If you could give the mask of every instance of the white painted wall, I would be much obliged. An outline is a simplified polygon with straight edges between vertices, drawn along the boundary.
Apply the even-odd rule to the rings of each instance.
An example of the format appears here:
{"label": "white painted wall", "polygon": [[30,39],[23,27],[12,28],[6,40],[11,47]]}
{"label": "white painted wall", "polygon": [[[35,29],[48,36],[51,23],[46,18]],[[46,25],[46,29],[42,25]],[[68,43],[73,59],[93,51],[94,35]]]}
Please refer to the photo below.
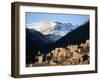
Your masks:
{"label": "white painted wall", "polygon": [[[95,5],[93,6],[98,6],[99,9],[98,14],[100,14],[100,0],[1,0],[0,3],[0,65],[1,63],[0,68],[0,80],[16,80],[16,79],[11,77],[10,74],[11,74],[10,72],[11,68],[10,70],[11,66],[11,2],[16,1],[24,1],[28,2],[27,1],[31,2],[48,3],[63,4],[69,4],[86,5],[91,6]],[[99,56],[100,58],[100,54],[98,54],[98,65],[99,71],[98,71],[99,73],[95,74],[87,74],[73,75],[57,76],[46,77],[30,78],[22,78],[18,80],[100,80],[100,66],[99,62],[100,60]],[[98,27],[98,35],[100,35],[100,27]],[[100,16],[98,16],[98,23],[100,20]],[[100,41],[100,37],[98,37],[98,41]],[[100,23],[97,25],[100,26]],[[100,50],[97,52],[100,53]],[[100,42],[97,43],[100,44]],[[100,47],[100,45],[97,46]]]}

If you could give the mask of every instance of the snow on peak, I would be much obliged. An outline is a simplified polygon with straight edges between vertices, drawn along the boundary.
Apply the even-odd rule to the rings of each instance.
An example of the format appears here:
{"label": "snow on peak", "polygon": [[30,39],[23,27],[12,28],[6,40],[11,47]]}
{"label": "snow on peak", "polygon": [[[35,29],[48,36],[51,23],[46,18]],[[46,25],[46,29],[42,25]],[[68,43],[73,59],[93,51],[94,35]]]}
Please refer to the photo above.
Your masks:
{"label": "snow on peak", "polygon": [[69,32],[76,28],[77,26],[70,23],[64,23],[56,22],[48,20],[44,20],[36,23],[28,24],[25,26],[30,29],[33,29],[40,32],[45,35],[53,34],[54,35],[64,36]]}
{"label": "snow on peak", "polygon": [[36,30],[46,35],[48,34],[52,34],[52,30],[55,28],[56,24],[55,22],[47,20],[44,20],[36,23],[28,24],[26,26],[27,28]]}

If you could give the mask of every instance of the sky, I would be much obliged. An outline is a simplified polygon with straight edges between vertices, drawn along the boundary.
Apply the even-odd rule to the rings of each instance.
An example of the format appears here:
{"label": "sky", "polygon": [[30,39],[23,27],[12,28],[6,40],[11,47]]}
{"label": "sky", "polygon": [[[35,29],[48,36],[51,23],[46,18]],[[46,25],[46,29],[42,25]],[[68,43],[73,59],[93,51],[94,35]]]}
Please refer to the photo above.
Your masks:
{"label": "sky", "polygon": [[26,24],[29,24],[42,21],[45,20],[49,20],[63,23],[71,23],[75,25],[80,25],[86,21],[89,20],[89,15],[85,15],[73,14],[55,14],[51,13],[53,14],[49,13],[38,13],[34,12],[36,13],[32,12],[26,12],[25,14]]}

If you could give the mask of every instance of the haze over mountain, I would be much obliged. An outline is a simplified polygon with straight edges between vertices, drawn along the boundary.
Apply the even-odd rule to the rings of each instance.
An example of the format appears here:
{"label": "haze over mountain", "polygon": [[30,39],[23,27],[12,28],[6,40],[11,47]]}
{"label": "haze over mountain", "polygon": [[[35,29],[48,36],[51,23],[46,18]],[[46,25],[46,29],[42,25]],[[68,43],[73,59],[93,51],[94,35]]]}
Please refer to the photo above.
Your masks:
{"label": "haze over mountain", "polygon": [[70,23],[64,23],[56,22],[48,20],[44,20],[36,23],[28,24],[25,26],[29,29],[32,29],[37,31],[41,33],[46,36],[48,36],[49,39],[53,41],[51,42],[54,42],[64,36],[71,31],[78,27],[78,25],[74,25]]}

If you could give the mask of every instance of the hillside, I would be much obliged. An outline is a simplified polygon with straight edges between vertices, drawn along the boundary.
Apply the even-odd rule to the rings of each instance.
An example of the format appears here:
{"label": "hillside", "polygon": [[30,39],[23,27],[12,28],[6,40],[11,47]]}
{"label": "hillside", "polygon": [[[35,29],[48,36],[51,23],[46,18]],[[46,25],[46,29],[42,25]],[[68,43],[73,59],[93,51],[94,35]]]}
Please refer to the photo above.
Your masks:
{"label": "hillside", "polygon": [[54,43],[50,45],[50,49],[51,47],[52,49],[58,47],[65,47],[65,46],[73,44],[73,45],[78,44],[76,45],[83,43],[87,40],[89,39],[89,21],[85,23],[74,30],[73,30],[66,35],[60,39],[58,40]]}

